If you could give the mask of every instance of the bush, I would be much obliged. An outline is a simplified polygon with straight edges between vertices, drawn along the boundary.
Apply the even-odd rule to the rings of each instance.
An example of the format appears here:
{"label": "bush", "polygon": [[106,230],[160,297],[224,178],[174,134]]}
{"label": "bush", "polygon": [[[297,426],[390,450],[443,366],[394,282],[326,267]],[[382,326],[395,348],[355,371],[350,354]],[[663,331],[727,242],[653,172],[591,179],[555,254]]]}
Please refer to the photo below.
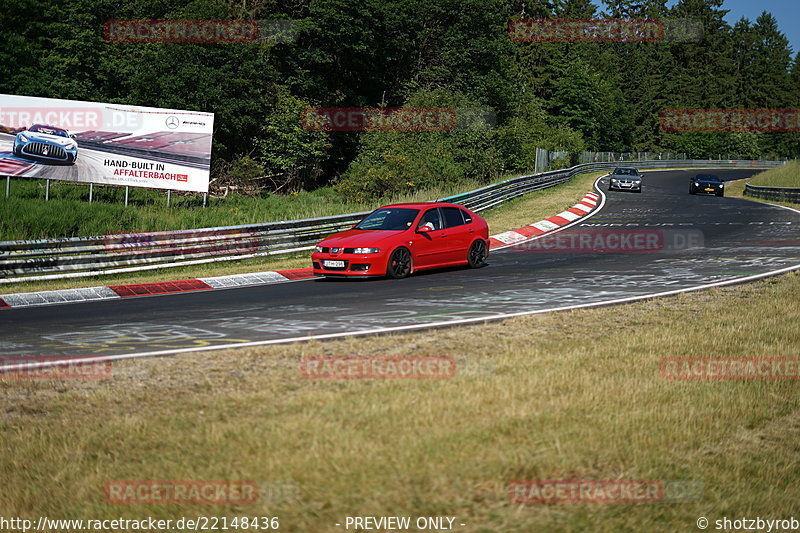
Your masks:
{"label": "bush", "polygon": [[512,171],[524,172],[531,171],[535,168],[536,153],[537,148],[553,151],[566,151],[576,155],[586,149],[581,133],[564,125],[552,124],[540,101],[532,97],[523,97],[514,114],[505,126],[499,130],[500,144],[506,168]]}
{"label": "bush", "polygon": [[[429,188],[458,182],[467,179],[476,179],[483,182],[495,179],[503,172],[503,160],[497,142],[497,132],[484,120],[473,118],[469,123],[460,122],[456,129],[451,131],[407,131],[369,132],[361,135],[359,153],[336,186],[340,194],[359,202],[366,202],[420,188]],[[405,107],[442,107],[455,109],[457,117],[462,116],[462,111],[481,107],[477,103],[462,95],[442,90],[417,92],[405,102]]]}

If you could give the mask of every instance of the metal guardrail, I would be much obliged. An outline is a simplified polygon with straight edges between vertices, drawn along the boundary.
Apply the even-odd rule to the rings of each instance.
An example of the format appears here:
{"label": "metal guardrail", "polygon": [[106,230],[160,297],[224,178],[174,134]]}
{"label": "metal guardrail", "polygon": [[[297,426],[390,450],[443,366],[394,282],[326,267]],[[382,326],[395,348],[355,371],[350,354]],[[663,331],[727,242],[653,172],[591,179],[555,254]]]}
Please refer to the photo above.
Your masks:
{"label": "metal guardrail", "polygon": [[[322,238],[352,226],[369,212],[361,212],[318,218],[226,227],[55,239],[10,241],[0,242],[0,283],[13,283],[27,281],[91,276],[243,259],[310,250]],[[671,168],[733,168],[774,167],[784,163],[779,161],[741,161],[663,160],[590,163],[566,169],[517,177],[439,200],[460,204],[476,212],[481,212],[528,193],[561,184],[580,174],[628,166],[646,169]]]}
{"label": "metal guardrail", "polygon": [[800,203],[800,188],[774,187],[761,186],[751,185],[750,183],[746,183],[745,188],[745,195],[763,199],[772,200],[783,201],[795,203]]}

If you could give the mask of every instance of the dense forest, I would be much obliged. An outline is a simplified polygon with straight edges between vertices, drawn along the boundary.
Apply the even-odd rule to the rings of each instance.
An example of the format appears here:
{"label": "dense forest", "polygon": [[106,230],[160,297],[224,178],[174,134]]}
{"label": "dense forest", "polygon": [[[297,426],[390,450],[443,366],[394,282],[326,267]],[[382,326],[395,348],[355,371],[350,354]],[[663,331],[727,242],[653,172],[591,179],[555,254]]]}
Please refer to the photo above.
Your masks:
{"label": "dense forest", "polygon": [[[267,186],[287,191],[333,184],[353,198],[366,198],[438,181],[487,180],[533,168],[536,147],[576,154],[582,151],[678,151],[696,157],[730,153],[742,157],[795,157],[800,149],[800,135],[794,133],[716,132],[669,133],[660,127],[659,111],[669,108],[800,108],[800,54],[795,56],[771,13],[728,25],[724,0],[681,0],[669,9],[665,0],[608,0],[598,7],[589,0],[167,0],[85,0],[70,2],[0,0],[0,89],[2,93],[208,111],[216,114],[213,156],[213,175],[231,180],[265,177]],[[689,19],[702,23],[703,35],[699,41],[542,43],[514,41],[509,34],[509,21],[516,18],[610,18]],[[491,110],[493,121],[454,131],[434,132],[329,132],[304,129],[299,118],[304,108],[337,106],[352,107],[404,106]],[[104,22],[113,19],[241,19],[262,21],[263,27],[285,28],[254,42],[209,44],[108,42],[103,35]]]}

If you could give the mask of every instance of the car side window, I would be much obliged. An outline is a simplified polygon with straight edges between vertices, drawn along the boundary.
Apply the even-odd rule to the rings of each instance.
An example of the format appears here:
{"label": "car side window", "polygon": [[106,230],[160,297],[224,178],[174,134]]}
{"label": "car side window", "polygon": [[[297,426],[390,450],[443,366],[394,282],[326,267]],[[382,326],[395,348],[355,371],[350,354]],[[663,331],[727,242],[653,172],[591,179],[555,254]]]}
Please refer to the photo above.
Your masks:
{"label": "car side window", "polygon": [[463,213],[459,208],[453,207],[441,207],[444,217],[445,228],[448,228],[460,226],[465,224],[465,222],[462,213]]}
{"label": "car side window", "polygon": [[425,213],[420,221],[420,226],[430,223],[433,227],[433,230],[438,230],[442,229],[442,222],[438,207],[430,210]]}
{"label": "car side window", "polygon": [[463,210],[460,211],[462,211],[462,215],[466,225],[472,223],[472,217],[470,214]]}

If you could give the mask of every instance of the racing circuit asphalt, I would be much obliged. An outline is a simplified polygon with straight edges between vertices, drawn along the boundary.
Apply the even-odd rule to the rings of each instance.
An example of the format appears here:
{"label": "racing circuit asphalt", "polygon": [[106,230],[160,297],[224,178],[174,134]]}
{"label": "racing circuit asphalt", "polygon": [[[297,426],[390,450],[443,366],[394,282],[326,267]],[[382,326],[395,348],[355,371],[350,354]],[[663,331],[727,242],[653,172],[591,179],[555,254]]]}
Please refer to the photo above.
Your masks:
{"label": "racing circuit asphalt", "polygon": [[[415,327],[587,304],[677,290],[800,266],[800,212],[735,198],[688,195],[688,178],[698,170],[644,172],[644,193],[606,192],[605,179],[599,183],[607,197],[603,209],[562,232],[593,230],[599,234],[632,232],[659,236],[659,250],[633,253],[589,253],[535,249],[528,243],[493,252],[486,267],[475,270],[460,268],[421,273],[404,280],[311,280],[229,289],[0,311],[0,352],[6,360],[52,356],[85,357],[165,353],[255,342],[276,341],[324,335],[380,331],[388,327]],[[752,169],[712,171],[727,180],[751,176]]]}

